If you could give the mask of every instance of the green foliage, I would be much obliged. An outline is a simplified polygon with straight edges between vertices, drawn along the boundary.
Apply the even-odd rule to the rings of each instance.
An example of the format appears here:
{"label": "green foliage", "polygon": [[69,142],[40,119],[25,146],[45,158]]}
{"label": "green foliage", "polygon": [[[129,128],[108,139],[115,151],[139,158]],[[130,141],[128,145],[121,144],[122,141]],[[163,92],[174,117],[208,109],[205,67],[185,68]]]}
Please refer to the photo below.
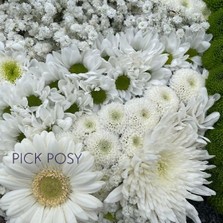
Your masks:
{"label": "green foliage", "polygon": [[214,38],[217,38],[222,36],[223,34],[223,8],[222,8],[217,11],[211,14],[209,18],[210,27],[208,31],[214,35]]}
{"label": "green foliage", "polygon": [[212,44],[210,48],[204,53],[202,58],[203,66],[207,69],[209,70],[218,66],[221,66],[223,63],[223,37],[212,42]]}
{"label": "green foliage", "polygon": [[217,67],[214,69],[210,70],[209,75],[209,76],[206,82],[206,86],[208,90],[208,93],[211,94],[218,93],[222,95],[223,95],[223,65],[222,65],[218,67]]}
{"label": "green foliage", "polygon": [[221,0],[205,0],[205,2],[210,10],[213,12],[218,10],[219,8],[223,8],[223,1]]}
{"label": "green foliage", "polygon": [[[209,143],[207,147],[208,151],[211,155],[215,155],[215,157],[210,161],[213,162],[215,165],[220,166],[218,165],[223,166],[223,147],[222,149],[223,141],[223,129],[217,129],[213,130],[215,131],[211,130],[206,133],[206,137],[212,142],[210,143]],[[223,191],[223,188],[222,189]]]}

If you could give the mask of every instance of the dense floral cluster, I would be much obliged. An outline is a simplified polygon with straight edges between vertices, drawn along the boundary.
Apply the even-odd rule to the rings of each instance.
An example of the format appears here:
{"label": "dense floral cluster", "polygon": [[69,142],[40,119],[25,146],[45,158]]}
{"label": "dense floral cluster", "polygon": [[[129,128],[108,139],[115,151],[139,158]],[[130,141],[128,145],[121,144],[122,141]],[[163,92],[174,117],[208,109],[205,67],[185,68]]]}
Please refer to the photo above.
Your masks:
{"label": "dense floral cluster", "polygon": [[[137,1],[133,0],[123,1],[68,1],[21,1],[10,0],[0,4],[0,18],[3,22],[0,27],[4,31],[0,37],[0,106],[0,180],[2,197],[0,201],[1,213],[9,223],[27,222],[36,223],[37,219],[40,223],[57,222],[68,223],[72,222],[101,223],[186,223],[188,217],[196,223],[201,223],[197,211],[188,200],[203,201],[202,197],[215,195],[215,191],[209,188],[209,172],[215,167],[208,161],[213,158],[206,149],[209,139],[206,135],[221,116],[212,107],[222,94],[220,68],[216,72],[216,92],[209,95],[206,87],[208,72],[202,64],[209,52],[214,52],[214,57],[221,65],[220,51],[214,43],[211,50],[207,52],[213,35],[205,33],[209,26],[205,19],[209,12],[202,1],[182,0],[176,1]],[[222,162],[219,154],[217,161]]]}
{"label": "dense floral cluster", "polygon": [[121,0],[116,1],[112,0],[105,1],[99,0],[90,1],[72,0],[61,0],[57,1],[53,0],[24,1],[10,0],[0,4],[0,41],[5,42],[6,46],[12,46],[19,43],[26,49],[31,58],[38,58],[43,60],[48,53],[61,48],[66,47],[73,43],[78,45],[79,50],[85,50],[93,45],[94,41],[101,35],[105,36],[109,33],[115,33],[122,31],[126,28],[134,27],[144,31],[149,27],[154,27],[158,32],[162,32],[166,34],[177,31],[182,32],[183,27],[192,25],[192,29],[197,29],[200,27],[207,29],[208,25],[205,19],[209,13],[203,1],[181,0],[176,1],[139,0],[141,1],[129,0],[125,1]]}

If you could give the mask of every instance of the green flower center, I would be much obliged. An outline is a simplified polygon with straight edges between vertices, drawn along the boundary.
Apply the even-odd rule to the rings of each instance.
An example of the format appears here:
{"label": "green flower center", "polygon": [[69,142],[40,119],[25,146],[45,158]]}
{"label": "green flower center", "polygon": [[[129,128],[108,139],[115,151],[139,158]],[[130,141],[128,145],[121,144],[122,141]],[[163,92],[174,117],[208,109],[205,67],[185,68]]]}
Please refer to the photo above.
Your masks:
{"label": "green flower center", "polygon": [[106,55],[108,56],[104,56],[103,59],[107,61],[109,60],[110,56]]}
{"label": "green flower center", "polygon": [[163,92],[162,97],[165,101],[168,101],[170,98],[168,94],[164,93]]}
{"label": "green flower center", "polygon": [[141,116],[146,119],[150,117],[150,115],[148,111],[149,110],[143,109],[141,111]]}
{"label": "green flower center", "polygon": [[194,87],[195,86],[195,82],[194,79],[189,79],[188,82],[191,87]]}
{"label": "green flower center", "polygon": [[69,195],[71,192],[71,186],[69,180],[61,171],[52,169],[44,169],[35,176],[33,181],[32,184],[32,188],[33,194],[37,201],[42,205],[48,207],[55,207],[60,205],[64,203],[68,199]]}
{"label": "green flower center", "polygon": [[23,134],[25,133],[20,132],[18,136],[17,135],[17,140],[15,141],[20,142],[25,138],[27,137]]}
{"label": "green flower center", "polygon": [[142,145],[142,141],[140,136],[135,136],[137,135],[133,136],[132,141],[133,145],[137,148],[141,147]]}
{"label": "green flower center", "polygon": [[172,54],[169,54],[168,56],[168,60],[166,62],[167,65],[170,65],[172,62],[173,58]]}
{"label": "green flower center", "polygon": [[43,103],[42,102],[39,97],[38,97],[34,95],[31,95],[27,97],[28,105],[30,107],[39,106]]}
{"label": "green flower center", "polygon": [[88,129],[93,129],[95,127],[95,123],[93,121],[89,120],[87,120],[86,122],[85,120],[84,126]]}
{"label": "green flower center", "polygon": [[84,73],[88,72],[88,70],[83,64],[79,63],[72,65],[69,70],[70,73],[81,74],[79,73]]}
{"label": "green flower center", "polygon": [[0,72],[2,77],[6,80],[12,83],[16,83],[15,82],[18,78],[22,76],[22,70],[20,66],[17,62],[12,60],[10,60],[3,62],[0,66]]}
{"label": "green flower center", "polygon": [[8,106],[4,108],[2,112],[2,114],[6,113],[11,114],[11,108],[12,107]]}
{"label": "green flower center", "polygon": [[101,140],[98,144],[98,146],[101,152],[105,153],[103,154],[108,154],[111,149],[112,146],[110,141],[106,140]]}
{"label": "green flower center", "polygon": [[130,82],[131,82],[129,77],[126,75],[122,75],[118,77],[115,82],[116,88],[118,90],[128,90],[129,86],[130,86]]}
{"label": "green flower center", "polygon": [[123,116],[123,114],[121,112],[117,111],[112,111],[110,115],[110,116],[113,121],[119,121]]}
{"label": "green flower center", "polygon": [[74,114],[75,113],[79,111],[79,106],[75,103],[73,103],[65,112]]}
{"label": "green flower center", "polygon": [[59,80],[58,80],[51,82],[49,85],[49,86],[51,89],[56,88],[58,91],[59,89],[58,84]]}
{"label": "green flower center", "polygon": [[182,0],[182,6],[187,7],[189,6],[189,4],[188,0]]}
{"label": "green flower center", "polygon": [[91,92],[91,95],[93,99],[94,104],[102,104],[106,99],[107,98],[106,91],[102,89],[98,90],[100,91],[96,91],[96,90]]}
{"label": "green flower center", "polygon": [[199,55],[198,54],[197,50],[192,48],[191,48],[185,53],[189,55],[189,58],[186,60],[190,62],[192,57]]}

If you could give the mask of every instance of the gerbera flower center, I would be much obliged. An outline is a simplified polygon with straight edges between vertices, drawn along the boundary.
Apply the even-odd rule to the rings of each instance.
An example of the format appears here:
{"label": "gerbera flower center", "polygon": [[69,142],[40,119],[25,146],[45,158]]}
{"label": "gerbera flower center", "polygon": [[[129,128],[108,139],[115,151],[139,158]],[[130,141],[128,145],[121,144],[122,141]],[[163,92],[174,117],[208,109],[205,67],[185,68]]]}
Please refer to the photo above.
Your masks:
{"label": "gerbera flower center", "polygon": [[12,83],[16,83],[15,82],[18,78],[22,76],[22,70],[19,64],[15,61],[11,60],[8,60],[1,63],[0,68],[0,72],[2,77],[6,80]]}
{"label": "gerbera flower center", "polygon": [[64,176],[62,172],[58,170],[50,169],[44,169],[36,175],[32,183],[32,188],[33,194],[37,201],[42,205],[48,207],[54,207],[63,204],[67,200],[69,195],[71,192],[71,186],[69,180],[66,176]]}
{"label": "gerbera flower center", "polygon": [[84,73],[88,72],[88,70],[83,64],[79,63],[72,65],[69,70],[70,73],[76,73],[77,74]]}
{"label": "gerbera flower center", "polygon": [[114,121],[118,121],[122,118],[123,114],[121,112],[117,111],[112,111],[111,115],[110,115],[112,120]]}
{"label": "gerbera flower center", "polygon": [[118,77],[115,82],[116,88],[118,90],[128,90],[128,89],[130,85],[130,78],[126,75],[122,75]]}

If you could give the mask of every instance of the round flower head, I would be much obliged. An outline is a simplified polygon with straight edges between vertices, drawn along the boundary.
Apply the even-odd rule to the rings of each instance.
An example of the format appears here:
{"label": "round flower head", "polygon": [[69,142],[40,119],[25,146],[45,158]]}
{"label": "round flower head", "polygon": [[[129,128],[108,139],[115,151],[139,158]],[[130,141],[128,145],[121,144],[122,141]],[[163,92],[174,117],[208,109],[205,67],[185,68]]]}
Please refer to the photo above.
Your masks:
{"label": "round flower head", "polygon": [[95,162],[97,166],[97,168],[101,168],[106,167],[108,168],[117,163],[118,159],[120,155],[120,144],[118,138],[116,135],[102,129],[90,135],[87,139],[85,143],[86,143],[86,150],[93,154],[95,158]]}
{"label": "round flower head", "polygon": [[[15,146],[15,152],[25,156],[27,153],[26,162],[12,161],[13,152],[3,158],[4,165],[1,171],[0,181],[9,191],[1,198],[0,205],[2,209],[7,211],[9,222],[25,222],[36,223],[38,218],[41,223],[52,222],[88,222],[91,220],[97,221],[97,209],[102,207],[102,203],[96,198],[90,194],[96,192],[101,189],[103,182],[99,180],[102,175],[98,172],[92,172],[94,161],[93,157],[87,152],[81,152],[80,145],[74,143],[65,136],[57,140],[52,132],[50,133],[44,132],[39,135],[35,135],[32,141],[26,139]],[[34,160],[31,154],[41,154],[38,159]]]}
{"label": "round flower head", "polygon": [[178,109],[179,104],[179,100],[175,92],[170,88],[166,86],[161,86],[157,85],[159,86],[154,86],[150,87],[146,93],[146,98],[147,98],[152,101],[157,105],[158,111],[159,111],[161,115],[170,110],[175,111]]}
{"label": "round flower head", "polygon": [[98,115],[99,115],[101,125],[105,127],[107,129],[112,132],[117,132],[115,133],[121,134],[126,125],[126,116],[124,106],[123,104],[114,102],[103,107],[100,111]]}
{"label": "round flower head", "polygon": [[125,105],[126,112],[128,116],[128,124],[134,129],[140,129],[144,131],[151,129],[156,125],[160,118],[159,112],[158,112],[156,104],[153,101],[145,99],[146,98],[136,98],[127,102]]}
{"label": "round flower head", "polygon": [[124,133],[121,135],[120,140],[124,153],[131,157],[139,150],[143,148],[144,142],[144,136],[145,132],[140,129],[137,130],[137,129],[129,127],[130,128],[125,129]]}
{"label": "round flower head", "polygon": [[94,132],[99,129],[100,126],[98,116],[96,115],[82,115],[76,122],[74,125],[73,132],[74,135],[81,139],[83,139],[88,135]]}
{"label": "round flower head", "polygon": [[183,102],[187,102],[190,99],[197,95],[203,86],[204,86],[205,82],[204,78],[201,75],[201,74],[191,69],[181,69],[177,71],[176,71],[172,77],[170,81],[170,87],[175,91],[178,96]]}

